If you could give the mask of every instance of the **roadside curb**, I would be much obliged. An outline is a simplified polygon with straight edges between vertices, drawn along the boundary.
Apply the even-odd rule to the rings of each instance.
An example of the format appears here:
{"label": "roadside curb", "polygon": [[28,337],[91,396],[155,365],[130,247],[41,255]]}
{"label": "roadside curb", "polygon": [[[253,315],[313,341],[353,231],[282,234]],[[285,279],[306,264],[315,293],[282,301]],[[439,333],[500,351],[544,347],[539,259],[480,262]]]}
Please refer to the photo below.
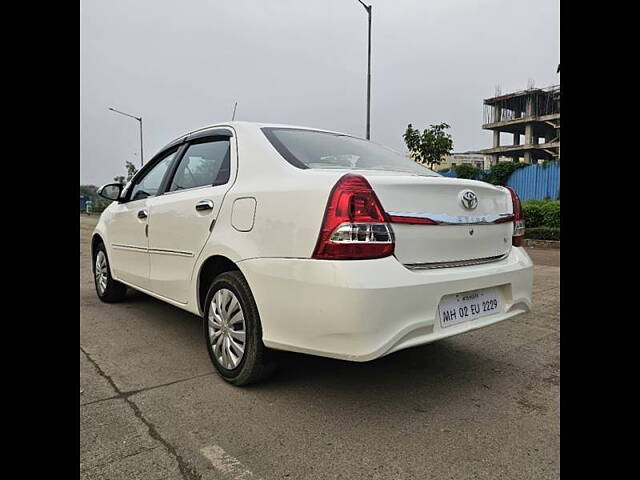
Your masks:
{"label": "roadside curb", "polygon": [[535,239],[525,239],[525,247],[536,248],[560,249],[560,241],[543,240]]}

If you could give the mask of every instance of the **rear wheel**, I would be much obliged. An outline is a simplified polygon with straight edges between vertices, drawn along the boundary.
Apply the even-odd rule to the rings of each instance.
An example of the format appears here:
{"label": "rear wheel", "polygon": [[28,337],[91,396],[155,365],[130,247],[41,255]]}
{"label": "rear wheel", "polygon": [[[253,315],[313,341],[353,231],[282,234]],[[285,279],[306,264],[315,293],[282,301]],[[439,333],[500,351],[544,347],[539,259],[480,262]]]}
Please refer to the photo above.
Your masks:
{"label": "rear wheel", "polygon": [[109,303],[121,301],[125,296],[127,288],[125,285],[113,279],[111,275],[110,268],[106,251],[104,244],[100,243],[96,248],[93,267],[94,267],[94,278],[97,295],[103,301]]}
{"label": "rear wheel", "polygon": [[269,352],[263,344],[261,324],[254,298],[244,276],[238,271],[224,272],[216,277],[209,289],[206,299],[203,320],[205,341],[210,358],[216,369],[224,379],[238,386],[246,385],[264,379],[272,373],[275,366],[269,358]]}

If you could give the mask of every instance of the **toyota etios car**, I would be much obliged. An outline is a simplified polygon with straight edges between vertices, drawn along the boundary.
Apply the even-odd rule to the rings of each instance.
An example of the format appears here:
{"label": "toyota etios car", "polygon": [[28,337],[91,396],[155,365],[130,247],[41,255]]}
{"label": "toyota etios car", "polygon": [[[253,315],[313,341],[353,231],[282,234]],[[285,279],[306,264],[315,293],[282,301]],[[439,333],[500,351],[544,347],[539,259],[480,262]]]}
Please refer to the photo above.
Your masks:
{"label": "toyota etios car", "polygon": [[124,188],[118,184],[104,185],[99,191],[102,196],[115,201],[103,212],[91,240],[97,294],[105,303],[122,300],[128,286],[202,317],[207,351],[221,377],[239,386],[258,380],[273,369],[271,349],[292,351],[354,361],[367,361],[403,349],[483,327],[530,310],[533,265],[523,246],[524,225],[519,200],[514,190],[477,181],[446,178],[380,145],[342,133],[291,126],[230,122],[193,131],[171,142],[149,161]]}

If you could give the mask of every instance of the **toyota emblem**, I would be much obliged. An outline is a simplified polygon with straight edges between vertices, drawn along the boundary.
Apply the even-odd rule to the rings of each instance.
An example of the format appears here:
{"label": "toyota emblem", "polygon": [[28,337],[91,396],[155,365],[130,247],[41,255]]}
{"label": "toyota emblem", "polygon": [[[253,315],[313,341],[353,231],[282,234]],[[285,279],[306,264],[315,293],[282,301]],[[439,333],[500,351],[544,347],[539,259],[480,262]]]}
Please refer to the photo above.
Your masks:
{"label": "toyota emblem", "polygon": [[478,204],[478,200],[477,196],[473,191],[469,190],[465,190],[460,193],[459,199],[462,205],[465,209],[471,210],[476,208]]}

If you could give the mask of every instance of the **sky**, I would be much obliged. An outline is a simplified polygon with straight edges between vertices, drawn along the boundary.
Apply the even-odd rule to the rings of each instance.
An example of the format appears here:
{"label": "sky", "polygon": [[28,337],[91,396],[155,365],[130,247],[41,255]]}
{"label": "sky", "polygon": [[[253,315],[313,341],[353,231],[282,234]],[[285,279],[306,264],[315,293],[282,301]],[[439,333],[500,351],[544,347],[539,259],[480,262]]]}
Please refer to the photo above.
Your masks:
{"label": "sky", "polygon": [[[108,0],[80,0],[80,183],[100,185],[126,173],[125,160],[140,164],[139,122],[109,111],[109,106],[143,118],[145,161],[176,136],[207,125],[230,120],[237,100],[236,120],[292,124],[334,130],[365,137],[366,117],[367,13],[357,0]],[[373,5],[372,38],[371,139],[401,152],[407,152],[402,136],[409,122],[420,129],[442,122],[449,123],[456,153],[491,147],[491,132],[482,130],[483,99],[494,96],[498,84],[502,93],[524,89],[532,80],[537,88],[560,83],[556,70],[560,60],[558,0],[374,0],[366,0]]]}

